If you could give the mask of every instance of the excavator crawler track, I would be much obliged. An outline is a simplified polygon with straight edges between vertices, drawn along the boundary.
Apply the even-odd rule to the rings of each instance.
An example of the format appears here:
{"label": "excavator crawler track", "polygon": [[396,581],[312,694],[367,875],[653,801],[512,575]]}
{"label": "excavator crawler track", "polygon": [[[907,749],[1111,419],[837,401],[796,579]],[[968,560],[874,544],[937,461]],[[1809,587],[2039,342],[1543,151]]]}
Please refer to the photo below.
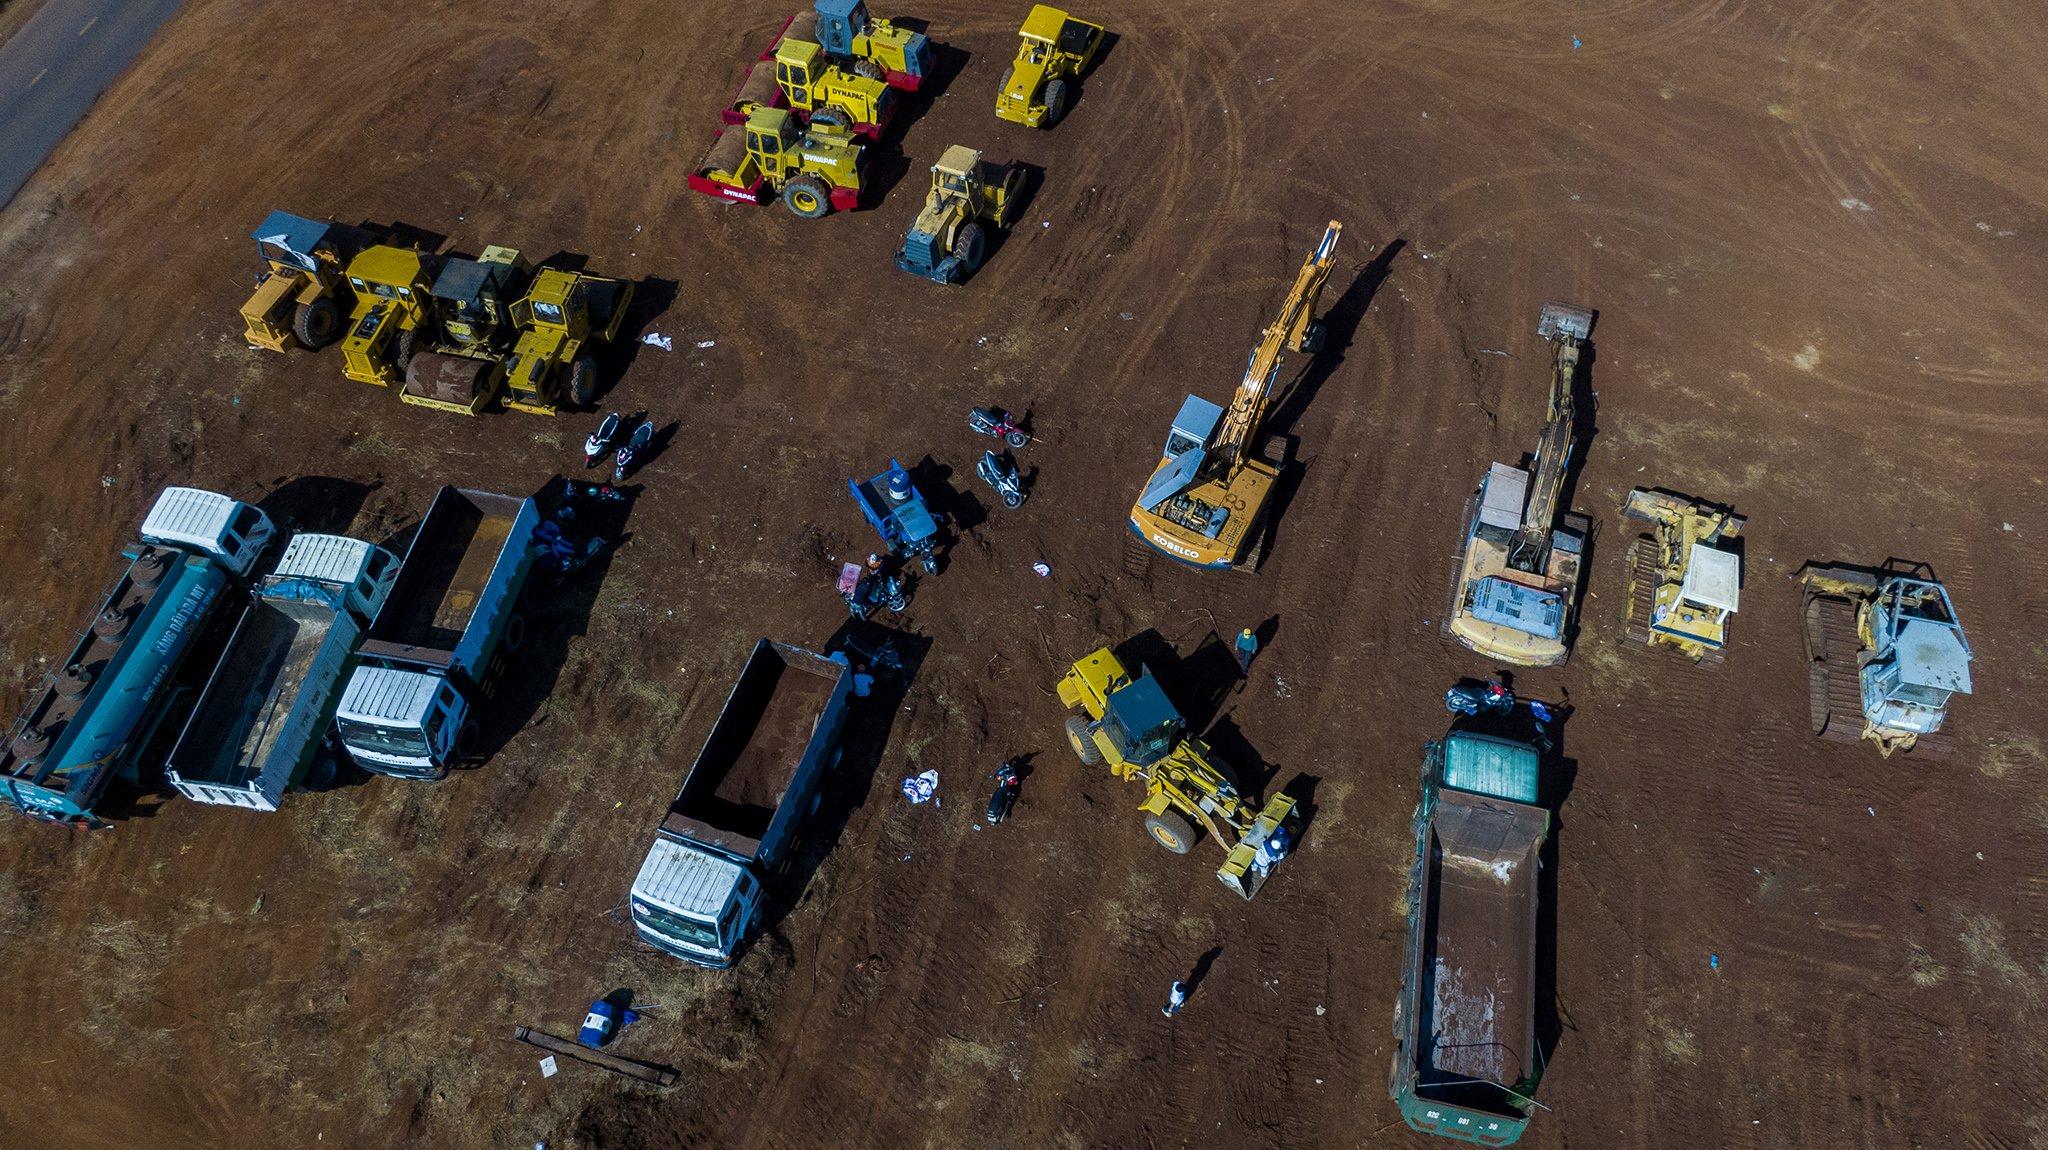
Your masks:
{"label": "excavator crawler track", "polygon": [[1805,636],[1809,665],[1810,706],[1813,734],[1830,741],[1852,744],[1862,741],[1864,724],[1857,666],[1858,643],[1856,608],[1846,600],[1830,596],[1811,596],[1805,607]]}

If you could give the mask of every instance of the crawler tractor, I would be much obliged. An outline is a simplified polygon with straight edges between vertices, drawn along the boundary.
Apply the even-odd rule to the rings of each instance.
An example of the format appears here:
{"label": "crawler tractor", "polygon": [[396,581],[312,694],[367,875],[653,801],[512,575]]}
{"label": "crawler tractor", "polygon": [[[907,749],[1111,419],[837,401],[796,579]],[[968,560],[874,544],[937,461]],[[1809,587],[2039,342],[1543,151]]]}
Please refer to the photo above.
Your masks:
{"label": "crawler tractor", "polygon": [[789,110],[756,107],[742,127],[722,130],[688,182],[692,189],[729,200],[758,204],[777,194],[792,213],[807,219],[819,218],[833,210],[850,210],[858,204],[861,182],[862,150],[849,129],[819,121],[802,130]]}
{"label": "crawler tractor", "polygon": [[932,185],[922,209],[895,258],[897,268],[942,283],[954,283],[972,274],[981,264],[987,245],[986,229],[1007,229],[1019,204],[1023,173],[1015,164],[1003,169],[982,161],[980,152],[960,145],[949,146],[932,169]]}
{"label": "crawler tractor", "polygon": [[1033,6],[1019,30],[1020,48],[998,91],[995,108],[998,118],[1032,127],[1051,128],[1062,118],[1072,97],[1071,88],[1093,63],[1107,35],[1102,26],[1075,19],[1062,10],[1039,4]]}
{"label": "crawler tractor", "polygon": [[259,277],[254,291],[241,310],[250,347],[282,352],[295,345],[314,351],[332,342],[340,334],[345,307],[351,302],[343,267],[371,242],[371,236],[358,229],[332,222],[321,223],[281,211],[272,211],[252,234],[265,270]]}
{"label": "crawler tractor", "polygon": [[375,244],[356,256],[348,265],[347,278],[356,300],[342,344],[345,374],[352,379],[381,386],[402,383],[415,346],[418,328],[427,315],[427,302],[436,270],[437,258],[414,249]]}
{"label": "crawler tractor", "polygon": [[407,365],[405,386],[401,396],[405,402],[461,414],[475,414],[490,403],[502,379],[502,358],[516,337],[510,307],[527,286],[532,274],[524,258],[514,248],[487,247],[478,259],[449,258],[430,289],[425,341]]}
{"label": "crawler tractor", "polygon": [[1628,561],[1630,583],[1625,634],[1630,641],[1674,648],[1701,665],[1717,666],[1723,661],[1729,623],[1738,608],[1741,576],[1740,554],[1726,544],[1738,535],[1745,521],[1728,509],[1667,491],[1638,488],[1631,491],[1623,507],[1623,517],[1649,522],[1651,530],[1631,542]]}
{"label": "crawler tractor", "polygon": [[1253,897],[1286,852],[1290,832],[1284,827],[1296,806],[1286,794],[1273,795],[1262,807],[1240,793],[1226,765],[1214,758],[1206,742],[1188,732],[1184,721],[1153,676],[1144,673],[1134,680],[1109,648],[1101,648],[1077,662],[1057,686],[1062,703],[1087,715],[1069,717],[1066,727],[1071,746],[1084,765],[1106,764],[1114,776],[1144,785],[1147,795],[1140,805],[1149,837],[1175,854],[1187,854],[1203,828],[1228,852],[1217,876],[1223,884],[1247,900]]}
{"label": "crawler tractor", "polygon": [[1949,741],[1943,726],[1951,696],[1971,694],[1971,651],[1949,595],[1940,583],[1907,572],[1809,564],[1796,573],[1804,592],[1805,641],[1809,664],[1810,706],[1814,734],[1844,744],[1870,739],[1884,756],[1919,746],[1936,754],[1948,751]]}

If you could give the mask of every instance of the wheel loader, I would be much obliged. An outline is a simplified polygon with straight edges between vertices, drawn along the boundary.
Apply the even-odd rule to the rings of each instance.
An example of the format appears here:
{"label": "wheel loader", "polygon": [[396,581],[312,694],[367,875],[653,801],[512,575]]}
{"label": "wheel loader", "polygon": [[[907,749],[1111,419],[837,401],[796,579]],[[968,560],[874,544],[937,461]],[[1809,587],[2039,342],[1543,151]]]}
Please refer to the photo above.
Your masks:
{"label": "wheel loader", "polygon": [[427,303],[438,262],[436,256],[413,249],[380,244],[365,249],[348,263],[347,279],[356,299],[342,343],[345,376],[359,381],[387,387],[402,382],[417,339],[417,331],[426,314]]}
{"label": "wheel loader", "polygon": [[1971,650],[1946,588],[1916,571],[1808,564],[1795,575],[1802,584],[1812,726],[1816,735],[1835,742],[1873,741],[1884,756],[1918,747],[1931,754],[1946,753],[1951,739],[1943,729],[1948,702],[1956,694],[1971,694]]}
{"label": "wheel loader", "polygon": [[328,345],[340,334],[345,308],[353,302],[344,273],[345,265],[374,240],[368,232],[331,221],[322,223],[281,211],[271,211],[252,234],[264,267],[251,296],[241,307],[246,337],[251,347],[282,352],[295,345],[313,351]]}
{"label": "wheel loader", "polygon": [[510,312],[512,301],[520,297],[531,278],[531,269],[518,250],[490,245],[478,259],[452,258],[446,261],[429,292],[428,313],[418,347],[408,363],[402,401],[454,413],[475,415],[490,403],[502,381],[503,357],[517,336]]}
{"label": "wheel loader", "polygon": [[1024,171],[1013,163],[1004,169],[983,161],[978,150],[953,144],[932,167],[932,183],[923,207],[895,258],[897,268],[942,283],[955,283],[971,275],[980,266],[986,251],[987,229],[1007,229],[1019,205]]}
{"label": "wheel loader", "polygon": [[801,129],[789,110],[757,107],[739,129],[720,130],[709,151],[686,181],[692,189],[724,199],[759,204],[777,195],[792,213],[807,219],[819,218],[833,210],[850,210],[859,204],[863,150],[849,129],[821,121]]}
{"label": "wheel loader", "polygon": [[512,320],[519,333],[517,343],[504,362],[505,402],[511,408],[549,416],[565,409],[585,407],[596,397],[597,365],[590,352],[595,344],[607,343],[616,337],[635,292],[634,282],[545,267],[535,277],[527,296],[512,306]]}
{"label": "wheel loader", "polygon": [[1052,128],[1062,118],[1072,97],[1071,89],[1094,62],[1107,35],[1102,26],[1075,19],[1062,10],[1039,4],[1032,7],[1019,31],[1020,47],[998,90],[995,111],[1001,119],[1033,127]]}
{"label": "wheel loader", "polygon": [[741,125],[756,108],[788,108],[804,123],[822,122],[844,128],[871,139],[878,138],[899,107],[895,92],[884,80],[834,67],[818,43],[786,36],[778,41],[771,58],[753,66],[722,117],[728,124]]}
{"label": "wheel loader", "polygon": [[1240,792],[1227,766],[1214,757],[1206,742],[1188,732],[1184,720],[1153,676],[1141,673],[1135,680],[1109,648],[1102,648],[1076,662],[1057,687],[1062,704],[1086,713],[1068,717],[1066,728],[1070,744],[1081,761],[1088,766],[1107,764],[1113,776],[1142,784],[1147,794],[1139,806],[1149,837],[1175,854],[1187,854],[1203,829],[1224,848],[1227,856],[1216,877],[1242,898],[1252,899],[1287,851],[1295,800],[1284,794],[1275,795],[1261,807]]}
{"label": "wheel loader", "polygon": [[1741,556],[1727,543],[1737,537],[1745,521],[1727,508],[1660,489],[1635,488],[1629,494],[1623,506],[1623,517],[1648,522],[1652,529],[1632,540],[1628,557],[1629,584],[1625,634],[1630,641],[1673,648],[1702,666],[1714,667],[1723,662],[1729,622],[1738,609],[1741,577]]}

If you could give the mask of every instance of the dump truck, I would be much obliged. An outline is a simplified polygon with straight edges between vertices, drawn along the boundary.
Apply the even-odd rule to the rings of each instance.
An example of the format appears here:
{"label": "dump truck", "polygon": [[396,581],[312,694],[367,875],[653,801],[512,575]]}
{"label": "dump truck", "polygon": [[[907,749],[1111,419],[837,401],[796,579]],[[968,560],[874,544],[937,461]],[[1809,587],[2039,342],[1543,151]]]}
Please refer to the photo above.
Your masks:
{"label": "dump truck", "polygon": [[1920,747],[1923,753],[1939,755],[1951,750],[1951,733],[1943,729],[1952,697],[1972,693],[1972,652],[1953,603],[1943,585],[1913,570],[1872,569],[1843,565],[1807,564],[1795,574],[1802,585],[1813,734],[1835,742],[1874,741],[1883,756]]}
{"label": "dump truck", "polygon": [[195,801],[275,812],[284,793],[304,781],[326,753],[335,707],[364,630],[384,601],[400,568],[396,556],[367,542],[343,536],[305,533],[294,535],[244,611],[168,758],[165,777],[175,791]]}
{"label": "dump truck", "polygon": [[1189,853],[1203,828],[1227,853],[1216,875],[1223,885],[1249,901],[1289,852],[1294,798],[1280,792],[1263,804],[1240,791],[1233,773],[1202,739],[1193,734],[1156,679],[1147,672],[1133,678],[1115,654],[1105,646],[1076,662],[1057,686],[1060,702],[1087,715],[1069,717],[1065,728],[1071,747],[1084,766],[1107,765],[1114,776],[1144,785],[1146,798],[1139,804],[1149,838],[1175,854]]}
{"label": "dump truck", "polygon": [[1061,120],[1072,98],[1071,88],[1093,64],[1107,36],[1102,26],[1073,18],[1063,10],[1035,3],[1019,29],[1020,46],[998,89],[995,111],[1001,119],[1032,127],[1051,128]]}
{"label": "dump truck", "polygon": [[295,345],[312,351],[323,347],[338,337],[346,310],[354,302],[345,275],[345,265],[374,240],[368,232],[331,221],[319,222],[282,211],[271,211],[252,234],[265,270],[259,275],[253,293],[240,309],[250,347],[282,352]]}
{"label": "dump truck", "polygon": [[92,812],[114,778],[136,781],[157,768],[162,734],[175,731],[209,662],[219,624],[270,546],[276,527],[259,509],[216,493],[181,486],[165,488],[143,521],[138,542],[122,552],[129,565],[98,601],[90,622],[49,677],[33,690],[0,751],[0,795],[26,814],[46,822],[102,825]]}
{"label": "dump truck", "polygon": [[1673,648],[1702,666],[1713,668],[1724,662],[1729,625],[1740,606],[1741,557],[1734,544],[1745,521],[1727,508],[1662,489],[1632,488],[1623,505],[1624,518],[1647,522],[1652,529],[1631,541],[1627,565],[1629,575],[1625,635],[1628,641]]}
{"label": "dump truck", "polygon": [[477,414],[495,398],[503,377],[503,358],[517,337],[511,309],[532,280],[532,270],[518,250],[495,245],[486,247],[477,259],[457,257],[445,260],[430,289],[420,337],[405,369],[404,402],[460,414]]}
{"label": "dump truck", "polygon": [[849,697],[866,691],[844,654],[822,655],[764,638],[758,642],[659,827],[630,891],[631,916],[639,936],[660,950],[704,967],[726,968],[762,915],[765,883],[788,860],[801,821],[819,807],[821,777],[839,761],[841,732]]}
{"label": "dump truck", "polygon": [[342,343],[345,376],[354,380],[386,387],[402,383],[418,337],[418,330],[427,315],[427,303],[438,268],[438,258],[414,249],[381,244],[368,247],[347,264],[347,281],[356,299]]}
{"label": "dump truck", "polygon": [[972,274],[985,258],[989,229],[1007,229],[1019,207],[1024,172],[1015,163],[1004,167],[983,161],[981,151],[953,144],[932,167],[932,183],[924,204],[894,260],[898,269],[942,283],[956,283]]}
{"label": "dump truck", "polygon": [[743,127],[719,130],[710,149],[687,180],[688,186],[705,194],[738,202],[760,204],[779,195],[788,210],[802,218],[816,219],[833,210],[851,210],[859,204],[863,150],[849,129],[819,121],[804,129],[788,110],[761,107],[750,112]]}
{"label": "dump truck", "polygon": [[1488,1146],[1507,1146],[1522,1136],[1535,1106],[1532,1096],[1543,1070],[1536,1028],[1536,977],[1540,852],[1549,832],[1549,813],[1537,804],[1540,756],[1526,743],[1461,731],[1425,745],[1421,792],[1414,819],[1416,851],[1407,891],[1408,925],[1405,968],[1396,1007],[1389,1090],[1403,1120],[1416,1130]]}
{"label": "dump truck", "polygon": [[365,639],[336,714],[336,730],[355,763],[369,771],[401,778],[438,779],[473,754],[479,730],[474,715],[492,694],[502,658],[522,645],[526,625],[517,605],[534,564],[539,513],[535,500],[447,486],[440,490],[407,548],[398,576]]}

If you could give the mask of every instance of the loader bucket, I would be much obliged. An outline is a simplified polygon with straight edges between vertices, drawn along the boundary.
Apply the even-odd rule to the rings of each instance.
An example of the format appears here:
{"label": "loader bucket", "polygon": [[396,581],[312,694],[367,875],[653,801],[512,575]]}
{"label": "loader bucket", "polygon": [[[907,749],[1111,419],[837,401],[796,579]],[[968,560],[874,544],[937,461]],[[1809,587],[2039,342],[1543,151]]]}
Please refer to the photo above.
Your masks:
{"label": "loader bucket", "polygon": [[422,352],[414,355],[407,368],[404,399],[448,410],[456,410],[474,414],[489,397],[490,377],[496,366],[496,361],[437,353]]}
{"label": "loader bucket", "polygon": [[1555,339],[1561,336],[1568,337],[1575,341],[1585,341],[1589,336],[1596,315],[1592,310],[1555,302],[1545,302],[1539,315],[1538,334],[1545,339]]}
{"label": "loader bucket", "polygon": [[1229,852],[1223,865],[1217,872],[1218,880],[1245,899],[1252,899],[1285,855],[1284,850],[1279,858],[1270,858],[1266,847],[1276,834],[1283,834],[1282,828],[1294,812],[1295,800],[1284,794],[1271,797],[1254,821],[1250,829]]}

